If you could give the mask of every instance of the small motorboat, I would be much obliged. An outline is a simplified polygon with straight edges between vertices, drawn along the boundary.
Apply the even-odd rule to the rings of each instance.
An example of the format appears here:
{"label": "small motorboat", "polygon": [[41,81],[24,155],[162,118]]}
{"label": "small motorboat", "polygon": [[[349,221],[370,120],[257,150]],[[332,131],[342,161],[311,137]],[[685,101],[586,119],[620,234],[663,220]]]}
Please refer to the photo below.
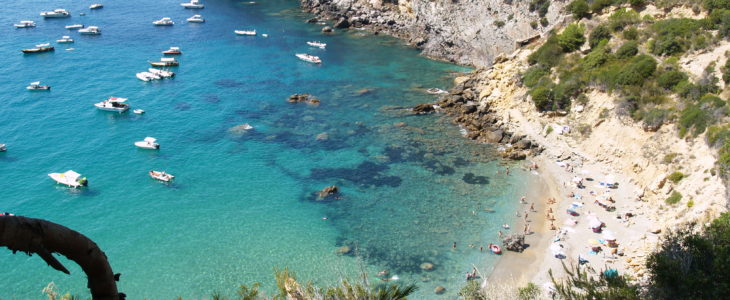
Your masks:
{"label": "small motorboat", "polygon": [[7,149],[6,144],[0,144],[0,152],[4,152],[8,150]]}
{"label": "small motorboat", "polygon": [[73,51],[76,49],[74,48],[68,48],[64,50],[68,51]]}
{"label": "small motorboat", "polygon": [[492,244],[490,243],[488,247],[492,253],[497,254],[501,254],[502,252],[501,248],[497,245],[496,244]]}
{"label": "small motorboat", "polygon": [[154,21],[151,23],[157,26],[170,26],[174,25],[174,21],[170,20],[172,19],[168,17],[163,17],[162,19]]}
{"label": "small motorboat", "polygon": [[151,68],[148,69],[149,73],[150,73],[154,74],[162,78],[171,78],[175,76],[175,73],[171,71]]}
{"label": "small motorboat", "polygon": [[179,66],[179,62],[178,62],[174,60],[176,59],[172,58],[162,57],[159,62],[149,62],[151,66],[156,67],[168,67]]}
{"label": "small motorboat", "polygon": [[19,24],[15,24],[13,25],[17,28],[31,28],[36,27],[36,25],[34,21],[29,21],[25,20],[27,21],[20,21]]}
{"label": "small motorboat", "polygon": [[40,44],[36,45],[36,48],[21,49],[22,52],[27,54],[38,53],[54,51],[56,49],[48,43],[43,43],[45,44]]}
{"label": "small motorboat", "polygon": [[251,36],[256,36],[256,30],[247,31],[243,30],[234,30],[234,33],[238,35]]}
{"label": "small motorboat", "polygon": [[25,88],[28,90],[50,90],[51,88],[50,86],[46,85],[41,85],[39,81],[35,82],[30,83],[30,85]]}
{"label": "small motorboat", "polygon": [[199,0],[190,0],[190,2],[185,3],[181,3],[180,5],[187,9],[202,9],[204,8],[204,4],[200,3]]}
{"label": "small motorboat", "polygon": [[267,37],[270,35],[266,34],[261,34],[262,37]]}
{"label": "small motorboat", "polygon": [[83,35],[99,35],[101,34],[101,30],[96,26],[90,26],[86,28],[79,29],[78,32]]}
{"label": "small motorboat", "polygon": [[129,109],[129,105],[123,102],[128,100],[127,98],[109,97],[108,99],[98,103],[94,104],[98,109],[106,111],[110,111],[117,112],[121,113],[126,111]]}
{"label": "small motorboat", "polygon": [[316,56],[311,55],[302,53],[299,53],[295,54],[295,56],[304,61],[306,61],[312,63],[319,64],[322,62],[320,58]]}
{"label": "small motorboat", "polygon": [[504,229],[510,229],[510,226],[507,224],[503,224],[502,227]]}
{"label": "small motorboat", "polygon": [[67,25],[66,24],[65,29],[73,30],[74,29],[79,29],[84,28],[84,25],[82,24],[73,24],[69,25]]}
{"label": "small motorboat", "polygon": [[437,88],[430,88],[426,90],[427,93],[432,94],[444,94],[448,93],[447,91]]}
{"label": "small motorboat", "polygon": [[104,7],[104,5],[99,3],[96,3],[91,5],[90,4],[89,9],[99,9]]}
{"label": "small motorboat", "polygon": [[155,79],[152,73],[148,72],[138,72],[140,73],[136,73],[136,77],[141,80],[147,82]]}
{"label": "small motorboat", "polygon": [[45,11],[40,13],[40,17],[41,16],[45,18],[63,18],[70,17],[71,15],[72,14],[68,11],[64,9],[56,9],[52,11]]}
{"label": "small motorboat", "polygon": [[147,149],[157,150],[161,147],[160,146],[157,142],[156,144],[156,139],[152,137],[147,137],[142,141],[138,141],[134,143],[134,145],[140,148]]}
{"label": "small motorboat", "polygon": [[186,19],[188,23],[204,23],[205,21],[205,20],[201,15],[197,14],[191,17]]}
{"label": "small motorboat", "polygon": [[317,41],[308,41],[307,43],[308,45],[313,47],[317,47],[321,49],[325,49],[327,44]]}
{"label": "small motorboat", "polygon": [[74,43],[74,40],[69,36],[61,36],[63,37],[55,42],[59,43]]}
{"label": "small motorboat", "polygon": [[59,184],[67,185],[67,186],[76,188],[88,185],[88,181],[86,177],[83,177],[78,173],[72,170],[69,170],[63,173],[51,173],[47,175],[54,180]]}
{"label": "small motorboat", "polygon": [[149,176],[153,178],[154,179],[159,180],[165,182],[169,182],[173,180],[175,176],[169,174],[164,171],[156,171],[152,170],[148,172]]}
{"label": "small motorboat", "polygon": [[181,55],[182,53],[179,47],[170,47],[169,49],[162,52],[163,54],[168,55]]}
{"label": "small motorboat", "polygon": [[140,109],[135,109],[134,108],[133,113],[138,114],[144,114],[145,112],[144,110]]}

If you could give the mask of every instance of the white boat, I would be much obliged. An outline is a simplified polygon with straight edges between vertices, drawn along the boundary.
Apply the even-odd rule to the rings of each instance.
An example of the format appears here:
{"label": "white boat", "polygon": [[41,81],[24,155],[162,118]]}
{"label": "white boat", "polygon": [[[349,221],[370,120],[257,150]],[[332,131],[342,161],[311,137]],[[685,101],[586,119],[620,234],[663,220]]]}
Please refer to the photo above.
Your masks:
{"label": "white boat", "polygon": [[154,75],[152,73],[146,72],[138,72],[140,73],[136,73],[136,77],[141,80],[146,82],[155,79],[150,75]]}
{"label": "white boat", "polygon": [[21,49],[21,52],[28,54],[55,51],[55,48],[52,46],[50,46],[50,43],[44,43],[42,44],[37,44],[35,47],[37,48],[33,48]]}
{"label": "white boat", "polygon": [[140,109],[135,109],[134,108],[133,113],[138,114],[144,114],[145,112],[144,110]]}
{"label": "white boat", "polygon": [[322,62],[320,58],[316,56],[311,55],[302,53],[299,53],[295,54],[295,56],[302,60],[313,63],[318,64],[319,64]]}
{"label": "white boat", "polygon": [[156,171],[152,170],[148,172],[149,176],[155,179],[165,182],[169,182],[173,180],[175,176],[169,174],[164,171]]}
{"label": "white boat", "polygon": [[62,36],[62,38],[58,40],[57,39],[57,43],[74,43],[74,40],[69,36]]}
{"label": "white boat", "polygon": [[101,30],[96,26],[90,26],[86,28],[79,29],[78,32],[83,35],[97,35],[101,34]]}
{"label": "white boat", "polygon": [[104,5],[99,3],[96,3],[91,5],[90,4],[89,9],[99,9],[104,7]]}
{"label": "white boat", "polygon": [[149,62],[151,66],[156,67],[168,67],[179,66],[179,62],[175,61],[175,59],[171,57],[162,57],[159,62]]}
{"label": "white boat", "polygon": [[98,109],[106,111],[110,111],[117,112],[121,113],[129,109],[129,104],[124,103],[128,98],[109,97],[108,99],[98,103],[94,104]]}
{"label": "white boat", "polygon": [[6,144],[0,144],[0,152],[4,152],[8,150],[7,149]]}
{"label": "white boat", "polygon": [[162,52],[163,54],[168,55],[181,55],[182,53],[179,47],[170,47],[169,49]]}
{"label": "white boat", "polygon": [[40,16],[42,16],[45,18],[61,18],[70,17],[71,13],[68,11],[64,9],[56,9],[52,11],[45,11],[40,13]]}
{"label": "white boat", "polygon": [[309,46],[321,48],[319,49],[325,49],[325,48],[327,44],[317,41],[310,41],[306,42]]}
{"label": "white boat", "polygon": [[432,94],[444,94],[448,93],[447,91],[437,88],[430,88],[426,90],[427,93]]}
{"label": "white boat", "polygon": [[260,36],[264,37],[268,37],[270,35],[266,34],[263,34]]}
{"label": "white boat", "polygon": [[163,78],[170,78],[175,76],[175,73],[171,71],[157,69],[153,68],[149,68],[148,70],[150,74],[151,73],[157,75]]}
{"label": "white boat", "polygon": [[147,137],[142,141],[138,141],[133,144],[139,148],[156,150],[160,148],[160,144],[156,143],[156,139],[152,137]]}
{"label": "white boat", "polygon": [[205,20],[201,15],[197,14],[189,18],[187,18],[187,21],[190,23],[204,23],[205,21]]}
{"label": "white boat", "polygon": [[76,49],[74,48],[68,48],[64,50],[68,51],[73,51]]}
{"label": "white boat", "polygon": [[256,30],[247,31],[243,30],[234,30],[234,33],[238,35],[251,36],[255,36],[256,34]]}
{"label": "white boat", "polygon": [[204,8],[204,4],[200,3],[199,0],[190,0],[190,2],[184,3],[180,3],[180,5],[187,9],[200,9]]}
{"label": "white boat", "polygon": [[17,28],[31,28],[36,27],[36,25],[34,21],[30,21],[24,20],[25,21],[20,21],[19,24],[15,24],[13,25]]}
{"label": "white boat", "polygon": [[84,28],[84,25],[82,24],[73,24],[71,25],[67,25],[66,24],[65,29],[71,29],[69,30],[78,29]]}
{"label": "white boat", "polygon": [[154,21],[152,23],[157,26],[170,26],[174,25],[174,22],[168,17],[163,17],[162,19]]}
{"label": "white boat", "polygon": [[88,185],[88,180],[84,177],[83,177],[78,173],[72,170],[69,170],[63,173],[51,173],[47,175],[54,180],[59,184],[67,185],[67,186],[76,188]]}
{"label": "white boat", "polygon": [[36,82],[29,83],[31,84],[25,88],[28,90],[50,90],[51,88],[50,86],[46,85],[41,85],[39,80]]}

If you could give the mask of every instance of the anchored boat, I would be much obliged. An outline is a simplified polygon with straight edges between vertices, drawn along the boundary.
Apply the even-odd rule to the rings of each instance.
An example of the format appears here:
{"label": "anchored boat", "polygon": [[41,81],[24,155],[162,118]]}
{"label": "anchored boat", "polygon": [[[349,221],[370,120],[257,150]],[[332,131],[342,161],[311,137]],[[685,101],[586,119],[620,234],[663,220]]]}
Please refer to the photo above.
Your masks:
{"label": "anchored boat", "polygon": [[152,170],[148,172],[149,176],[157,180],[159,180],[165,182],[169,182],[173,180],[175,176],[169,174],[164,171],[156,171]]}
{"label": "anchored boat", "polygon": [[157,142],[156,144],[156,139],[152,137],[147,137],[142,141],[138,141],[134,143],[134,145],[140,148],[146,149],[157,150],[161,147],[160,146]]}
{"label": "anchored boat", "polygon": [[15,24],[13,25],[17,28],[31,28],[36,27],[36,23],[35,25],[34,21],[29,21],[25,20],[27,21],[20,21],[19,24]]}
{"label": "anchored boat", "polygon": [[168,67],[179,66],[179,62],[178,62],[174,60],[176,59],[172,58],[162,57],[159,62],[149,62],[151,66],[156,67]]}
{"label": "anchored boat", "polygon": [[36,82],[29,83],[31,84],[25,88],[28,90],[50,90],[51,88],[50,86],[46,85],[41,85],[39,80]]}
{"label": "anchored boat", "polygon": [[204,4],[200,3],[199,0],[190,0],[190,2],[185,3],[181,3],[180,5],[187,9],[202,9],[204,8]]}
{"label": "anchored boat", "polygon": [[256,31],[256,30],[247,31],[243,30],[234,30],[234,33],[238,35],[251,36],[255,36],[257,34]]}
{"label": "anchored boat", "polygon": [[63,173],[51,173],[47,175],[54,180],[59,184],[67,185],[67,186],[76,188],[88,185],[88,181],[86,177],[83,177],[78,173],[72,170],[69,170]]}
{"label": "anchored boat", "polygon": [[52,11],[45,11],[40,13],[40,17],[41,16],[45,18],[64,18],[69,17],[71,16],[70,12],[64,9],[56,9]]}
{"label": "anchored boat", "polygon": [[126,111],[130,108],[128,104],[124,103],[128,98],[109,97],[108,99],[98,103],[94,104],[98,109],[106,111],[118,112],[121,113]]}
{"label": "anchored boat", "polygon": [[43,43],[45,44],[40,44],[36,45],[36,48],[21,49],[22,52],[27,54],[38,53],[54,51],[56,49],[48,43]]}
{"label": "anchored boat", "polygon": [[79,29],[78,32],[83,35],[99,35],[101,34],[101,30],[96,26],[90,26],[86,28]]}
{"label": "anchored boat", "polygon": [[304,61],[306,61],[312,63],[319,64],[322,62],[320,58],[316,56],[311,55],[302,53],[297,53],[299,54],[295,54],[295,56]]}

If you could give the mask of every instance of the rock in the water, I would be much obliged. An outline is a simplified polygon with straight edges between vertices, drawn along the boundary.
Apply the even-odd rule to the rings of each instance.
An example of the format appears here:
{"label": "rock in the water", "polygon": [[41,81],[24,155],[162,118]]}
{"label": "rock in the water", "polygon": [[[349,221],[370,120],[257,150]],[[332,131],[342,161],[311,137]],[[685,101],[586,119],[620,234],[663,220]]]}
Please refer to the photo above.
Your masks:
{"label": "rock in the water", "polygon": [[523,252],[526,247],[525,240],[525,236],[521,234],[510,234],[505,237],[502,240],[504,248],[510,251],[521,252]]}
{"label": "rock in the water", "polygon": [[320,141],[324,141],[328,140],[329,136],[328,133],[324,132],[322,133],[321,133],[316,136],[316,140]]}
{"label": "rock in the water", "polygon": [[336,254],[341,255],[347,255],[351,253],[352,251],[352,249],[348,246],[341,246],[336,250]]}
{"label": "rock in the water", "polygon": [[324,199],[330,196],[336,195],[339,191],[339,189],[337,186],[333,185],[334,186],[330,186],[326,187],[319,192],[318,194],[320,199]]}
{"label": "rock in the water", "polygon": [[335,21],[334,27],[340,29],[346,28],[350,27],[350,23],[347,18],[343,18],[345,17],[341,18],[336,22]]}
{"label": "rock in the water", "polygon": [[294,94],[288,97],[287,101],[290,103],[297,103],[304,102],[313,105],[318,105],[320,104],[320,100],[313,96],[309,94]]}
{"label": "rock in the water", "polygon": [[425,262],[420,265],[420,268],[425,271],[429,271],[433,270],[434,266],[432,263]]}
{"label": "rock in the water", "polygon": [[325,33],[329,33],[333,32],[333,30],[330,26],[326,26],[322,28],[321,32]]}
{"label": "rock in the water", "polygon": [[306,21],[308,23],[317,23],[319,20],[316,18],[311,18]]}
{"label": "rock in the water", "polygon": [[398,122],[394,124],[393,125],[393,126],[398,127],[405,127],[407,124],[404,122]]}
{"label": "rock in the water", "polygon": [[446,289],[444,289],[446,288],[442,286],[438,286],[434,289],[434,293],[436,294],[440,294],[439,295],[444,293]]}
{"label": "rock in the water", "polygon": [[245,134],[249,131],[253,129],[254,129],[254,127],[247,123],[245,123],[230,128],[228,131],[232,134],[241,135]]}
{"label": "rock in the water", "polygon": [[492,131],[488,131],[483,133],[482,135],[487,143],[499,143],[502,138],[504,134],[505,133],[501,130],[496,130]]}
{"label": "rock in the water", "polygon": [[419,104],[413,108],[413,112],[417,114],[427,114],[435,111],[435,110],[432,104]]}

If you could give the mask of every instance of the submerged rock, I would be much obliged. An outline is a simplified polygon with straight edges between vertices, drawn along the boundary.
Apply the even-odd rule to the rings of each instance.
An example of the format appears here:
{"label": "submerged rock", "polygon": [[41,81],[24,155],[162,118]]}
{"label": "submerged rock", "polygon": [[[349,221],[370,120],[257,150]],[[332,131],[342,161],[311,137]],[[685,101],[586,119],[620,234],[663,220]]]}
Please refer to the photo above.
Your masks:
{"label": "submerged rock", "polygon": [[446,289],[444,289],[446,288],[442,286],[438,286],[434,289],[434,293],[436,294],[440,294],[439,295],[444,293]]}
{"label": "submerged rock", "polygon": [[337,186],[333,185],[334,186],[330,186],[326,187],[320,191],[318,193],[319,199],[322,200],[328,197],[338,194],[339,190],[339,189]]}
{"label": "submerged rock", "polygon": [[305,93],[306,94],[294,94],[290,96],[287,100],[287,102],[292,103],[300,103],[302,102],[307,103],[313,105],[318,105],[320,104],[320,100],[313,96]]}
{"label": "submerged rock", "polygon": [[416,114],[426,114],[434,112],[435,110],[432,104],[419,104],[413,108],[413,112]]}
{"label": "submerged rock", "polygon": [[326,26],[321,29],[321,32],[325,33],[329,33],[333,32],[333,31],[332,27],[328,26]]}
{"label": "submerged rock", "polygon": [[420,268],[425,271],[430,271],[434,269],[434,265],[431,263],[425,262],[420,265]]}
{"label": "submerged rock", "polygon": [[341,246],[334,252],[339,255],[347,255],[351,253],[352,251],[352,249],[348,246]]}
{"label": "submerged rock", "polygon": [[254,129],[254,127],[247,123],[242,123],[244,124],[237,125],[230,128],[228,130],[229,133],[237,135],[242,135]]}

